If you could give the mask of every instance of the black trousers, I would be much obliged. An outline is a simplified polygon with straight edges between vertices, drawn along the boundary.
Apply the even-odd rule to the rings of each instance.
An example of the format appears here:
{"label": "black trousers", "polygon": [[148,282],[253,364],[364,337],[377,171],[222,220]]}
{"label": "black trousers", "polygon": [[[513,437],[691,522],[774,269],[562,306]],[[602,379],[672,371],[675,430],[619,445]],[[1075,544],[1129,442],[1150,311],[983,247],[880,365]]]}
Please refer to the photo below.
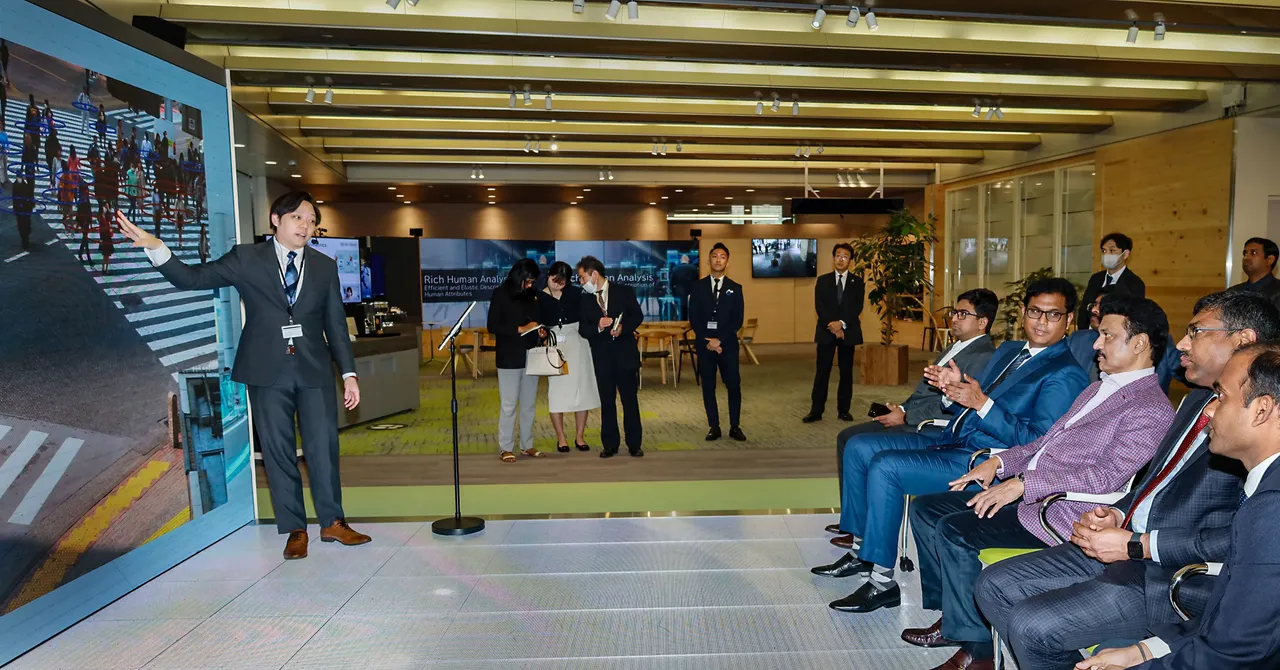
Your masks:
{"label": "black trousers", "polygon": [[837,396],[837,409],[839,413],[849,413],[852,397],[852,367],[855,347],[839,345],[835,343],[819,342],[817,346],[817,354],[816,369],[812,394],[811,414],[820,416],[824,413],[828,392],[833,356],[837,358],[839,373]]}
{"label": "black trousers", "polygon": [[16,214],[17,227],[23,249],[28,250],[30,242],[30,236],[32,228],[31,215],[25,214]]}
{"label": "black trousers", "polygon": [[982,569],[978,552],[991,548],[1013,548],[1040,549],[1046,546],[1040,539],[1024,528],[1019,519],[1017,503],[1004,506],[991,518],[980,518],[966,504],[976,493],[972,491],[933,494],[919,497],[911,503],[911,528],[918,548],[923,608],[943,611],[943,635],[949,639],[964,642],[988,642],[991,638],[990,632],[980,613],[974,596],[975,584]]}
{"label": "black trousers", "polygon": [[627,448],[630,452],[642,449],[643,432],[638,401],[639,369],[621,369],[610,361],[596,358],[594,362],[597,384],[601,403],[601,441],[603,450],[609,452],[617,452],[621,441],[618,423],[616,401],[620,397],[623,409],[623,418]]}
{"label": "black trousers", "polygon": [[278,380],[270,386],[247,386],[279,533],[286,533],[307,528],[300,472],[296,455],[295,419],[301,433],[303,454],[306,460],[311,493],[318,520],[322,529],[345,517],[342,509],[339,470],[339,446],[337,422],[337,398],[334,386],[310,387],[303,384],[297,370],[297,356],[290,356]]}
{"label": "black trousers", "polygon": [[741,386],[739,360],[740,351],[736,341],[721,340],[722,354],[708,350],[701,339],[697,346],[698,366],[705,409],[709,427],[720,427],[716,394],[716,374],[717,368],[727,390],[731,428],[740,426],[741,404]]}

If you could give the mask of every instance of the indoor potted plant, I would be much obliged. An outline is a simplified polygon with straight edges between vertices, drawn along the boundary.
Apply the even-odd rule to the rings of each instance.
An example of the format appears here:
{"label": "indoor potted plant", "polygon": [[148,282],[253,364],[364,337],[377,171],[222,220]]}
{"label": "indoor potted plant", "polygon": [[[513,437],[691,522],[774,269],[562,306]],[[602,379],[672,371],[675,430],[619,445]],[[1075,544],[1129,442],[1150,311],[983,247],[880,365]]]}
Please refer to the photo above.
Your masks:
{"label": "indoor potted plant", "polygon": [[908,382],[908,347],[893,343],[895,333],[894,321],[909,309],[909,296],[933,290],[930,280],[930,264],[926,255],[927,246],[935,242],[933,216],[923,221],[904,209],[892,213],[889,222],[878,232],[852,241],[854,272],[862,276],[869,286],[868,301],[876,306],[880,316],[880,344],[863,344],[861,362],[861,383],[876,385],[900,385]]}

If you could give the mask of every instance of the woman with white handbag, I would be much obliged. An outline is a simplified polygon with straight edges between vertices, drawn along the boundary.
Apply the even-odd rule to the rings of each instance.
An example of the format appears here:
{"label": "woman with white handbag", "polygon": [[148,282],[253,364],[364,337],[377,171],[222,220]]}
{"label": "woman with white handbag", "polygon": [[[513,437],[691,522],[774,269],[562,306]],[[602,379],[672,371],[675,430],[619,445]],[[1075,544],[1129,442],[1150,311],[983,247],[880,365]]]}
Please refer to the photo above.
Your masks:
{"label": "woman with white handbag", "polygon": [[574,272],[569,264],[559,261],[549,267],[547,285],[539,296],[540,321],[554,335],[557,349],[567,367],[562,374],[548,376],[548,405],[557,438],[557,450],[566,453],[570,451],[564,427],[564,413],[574,413],[576,425],[575,446],[579,451],[589,451],[591,447],[586,442],[584,436],[588,412],[601,406],[590,346],[579,336],[578,325],[580,318],[582,290],[570,282]]}
{"label": "woman with white handbag", "polygon": [[515,424],[517,408],[520,414],[520,433],[521,453],[534,459],[546,456],[533,447],[533,425],[536,414],[535,408],[539,377],[526,374],[527,355],[548,332],[539,323],[538,295],[533,286],[541,271],[532,259],[522,258],[512,266],[505,281],[494,289],[490,301],[487,323],[488,331],[494,336],[496,365],[498,372],[500,403],[499,433],[498,437],[501,461],[514,464]]}

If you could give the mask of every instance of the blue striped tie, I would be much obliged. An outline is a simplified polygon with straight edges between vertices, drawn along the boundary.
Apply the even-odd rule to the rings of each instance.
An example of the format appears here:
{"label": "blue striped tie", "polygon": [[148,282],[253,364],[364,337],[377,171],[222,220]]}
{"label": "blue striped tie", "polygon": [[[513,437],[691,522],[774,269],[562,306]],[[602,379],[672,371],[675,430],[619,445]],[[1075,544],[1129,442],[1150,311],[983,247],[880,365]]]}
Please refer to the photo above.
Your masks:
{"label": "blue striped tie", "polygon": [[299,272],[294,262],[298,252],[289,251],[287,255],[288,262],[285,274],[285,291],[288,302],[291,306],[295,303],[299,277]]}
{"label": "blue striped tie", "polygon": [[1239,505],[1237,506],[1241,507],[1244,505],[1248,497],[1248,496],[1243,490],[1240,496]]}

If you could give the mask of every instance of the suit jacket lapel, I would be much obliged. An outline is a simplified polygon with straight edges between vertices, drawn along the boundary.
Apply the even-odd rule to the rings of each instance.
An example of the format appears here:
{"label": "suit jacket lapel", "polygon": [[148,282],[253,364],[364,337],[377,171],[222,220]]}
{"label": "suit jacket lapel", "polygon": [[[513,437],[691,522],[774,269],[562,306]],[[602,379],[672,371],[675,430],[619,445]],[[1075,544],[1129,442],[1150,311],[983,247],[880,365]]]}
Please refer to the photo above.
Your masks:
{"label": "suit jacket lapel", "polygon": [[[1178,411],[1173,424],[1167,433],[1157,453],[1151,460],[1151,464],[1139,485],[1135,485],[1134,490],[1140,491],[1154,478],[1163,467],[1182,441],[1185,432],[1193,425],[1207,404],[1209,399],[1206,391],[1193,391],[1184,400]],[[1197,452],[1201,449],[1207,449],[1207,442],[1200,444]],[[1192,456],[1198,457],[1198,453]]]}
{"label": "suit jacket lapel", "polygon": [[281,273],[279,259],[276,253],[276,241],[272,240],[261,245],[263,257],[260,264],[266,274],[266,285],[270,294],[274,296],[280,308],[287,310],[288,306],[287,300],[281,280]]}

